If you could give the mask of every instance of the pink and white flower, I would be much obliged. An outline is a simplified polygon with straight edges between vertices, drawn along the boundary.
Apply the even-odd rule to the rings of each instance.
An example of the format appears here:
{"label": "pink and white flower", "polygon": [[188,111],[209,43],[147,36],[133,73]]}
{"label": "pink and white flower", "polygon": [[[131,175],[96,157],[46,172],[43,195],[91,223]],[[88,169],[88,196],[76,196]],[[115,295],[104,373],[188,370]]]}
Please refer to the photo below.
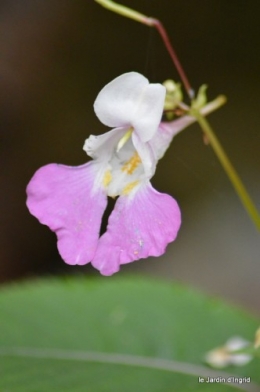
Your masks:
{"label": "pink and white flower", "polygon": [[[114,129],[99,136],[91,136],[85,141],[84,150],[93,160],[79,167],[73,167],[57,164],[49,164],[39,169],[32,178],[27,188],[27,205],[32,215],[56,233],[58,240],[58,250],[65,263],[83,265],[90,262],[104,275],[111,275],[119,270],[120,265],[151,256],[160,256],[165,252],[166,246],[176,238],[181,222],[181,214],[177,203],[171,196],[157,192],[149,181],[154,174],[157,162],[164,154],[174,135],[191,123],[195,121],[191,116],[185,116],[167,124],[161,122],[165,96],[165,87],[160,84],[150,84],[144,76],[134,72],[130,72],[122,75],[104,87],[99,94],[94,104],[95,113],[102,123]],[[109,218],[106,232],[100,237],[100,229],[102,217],[107,204],[107,196],[119,197]]]}

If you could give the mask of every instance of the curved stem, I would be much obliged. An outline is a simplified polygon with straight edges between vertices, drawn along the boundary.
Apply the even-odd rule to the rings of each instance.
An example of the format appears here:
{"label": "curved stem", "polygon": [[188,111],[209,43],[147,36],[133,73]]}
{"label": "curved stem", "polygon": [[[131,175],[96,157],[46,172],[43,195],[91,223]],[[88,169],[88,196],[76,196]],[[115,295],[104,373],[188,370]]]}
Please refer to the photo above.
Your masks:
{"label": "curved stem", "polygon": [[260,216],[258,212],[244,185],[235,169],[226,154],[208,122],[201,114],[197,109],[191,109],[190,114],[194,116],[197,120],[210,143],[213,149],[224,169],[237,193],[241,201],[252,220],[255,224],[258,230],[260,230]]}
{"label": "curved stem", "polygon": [[3,348],[0,347],[0,356],[6,356],[36,359],[38,359],[72,361],[80,361],[94,363],[100,363],[108,365],[116,365],[152,369],[182,374],[204,379],[204,381],[200,380],[200,382],[204,382],[208,378],[215,378],[219,377],[223,379],[224,384],[235,389],[250,392],[255,392],[259,391],[259,385],[252,382],[249,384],[239,384],[232,380],[237,376],[222,371],[218,371],[194,364],[158,358],[131,355],[127,354],[97,352],[79,351],[58,349],[30,348],[23,347]]}
{"label": "curved stem", "polygon": [[191,86],[183,68],[177,55],[171,43],[168,35],[162,23],[157,19],[149,17],[143,14],[129,8],[125,6],[118,4],[111,0],[94,0],[98,3],[104,7],[114,12],[139,22],[146,25],[156,28],[159,33],[170,56],[173,62],[186,90],[189,97],[193,99],[194,95],[194,91]]}
{"label": "curved stem", "polygon": [[168,35],[163,25],[160,21],[161,20],[151,18],[152,21],[153,19],[153,25],[157,30],[161,36],[162,39],[173,62],[180,77],[182,81],[186,91],[190,99],[194,99],[194,91],[191,86],[186,74],[174,49],[171,43]]}

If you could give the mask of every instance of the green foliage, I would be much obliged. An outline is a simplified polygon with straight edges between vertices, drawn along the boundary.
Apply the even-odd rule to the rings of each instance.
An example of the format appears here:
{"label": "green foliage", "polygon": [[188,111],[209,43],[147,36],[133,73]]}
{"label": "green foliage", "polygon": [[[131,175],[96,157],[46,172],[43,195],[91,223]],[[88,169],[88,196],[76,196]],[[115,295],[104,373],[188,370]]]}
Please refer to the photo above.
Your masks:
{"label": "green foliage", "polygon": [[[238,389],[226,384],[198,384],[200,368],[209,375],[215,372],[203,364],[204,353],[216,347],[223,345],[228,338],[237,335],[252,341],[260,321],[238,309],[234,309],[220,301],[209,298],[192,290],[176,285],[138,278],[124,279],[115,277],[99,279],[75,278],[45,280],[4,287],[0,293],[0,392],[57,392],[61,391],[86,392],[175,392],[203,391],[222,392]],[[251,378],[253,382],[260,383],[259,360],[254,360],[247,366],[227,369],[228,373]],[[156,359],[181,362],[184,373],[189,369],[194,369],[195,374],[181,374],[175,362],[162,362],[159,370]],[[252,384],[242,384],[242,390],[255,390]],[[147,364],[140,365],[140,360],[137,356],[145,357]],[[166,364],[172,364],[172,371],[166,369]],[[120,359],[112,354],[123,355]]]}

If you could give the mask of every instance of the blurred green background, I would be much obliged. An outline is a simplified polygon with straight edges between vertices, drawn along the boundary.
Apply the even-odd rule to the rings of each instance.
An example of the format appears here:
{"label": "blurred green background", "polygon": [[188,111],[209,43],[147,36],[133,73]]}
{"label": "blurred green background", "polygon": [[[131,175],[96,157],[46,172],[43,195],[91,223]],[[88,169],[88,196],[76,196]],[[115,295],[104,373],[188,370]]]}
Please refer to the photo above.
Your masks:
{"label": "blurred green background", "polygon": [[[107,11],[91,0],[2,0],[0,4],[0,177],[0,280],[4,282],[18,278],[57,273],[76,273],[97,274],[92,267],[69,267],[64,264],[57,253],[55,235],[31,217],[25,206],[25,188],[32,175],[40,166],[53,162],[75,165],[84,163],[87,158],[82,148],[85,139],[91,134],[103,133],[106,129],[97,119],[93,111],[93,103],[101,88],[118,75],[133,70],[142,73],[152,82],[161,82],[169,77],[178,80],[178,76],[156,31]],[[183,213],[183,224],[177,240],[171,244],[163,257],[143,260],[123,267],[120,274],[139,273],[181,281],[259,311],[260,246],[259,235],[245,212],[210,147],[204,145],[199,127],[194,125],[177,137],[158,167],[153,183],[154,187],[175,197],[179,203]],[[260,5],[259,1],[193,0],[174,1],[168,0],[124,0],[122,4],[131,6],[146,14],[159,18],[165,24],[176,50],[195,89],[205,82],[209,85],[209,100],[224,92],[228,98],[228,104],[210,117],[210,122],[260,210],[259,196],[260,142],[259,79],[260,60],[259,45],[260,30],[259,19]]]}

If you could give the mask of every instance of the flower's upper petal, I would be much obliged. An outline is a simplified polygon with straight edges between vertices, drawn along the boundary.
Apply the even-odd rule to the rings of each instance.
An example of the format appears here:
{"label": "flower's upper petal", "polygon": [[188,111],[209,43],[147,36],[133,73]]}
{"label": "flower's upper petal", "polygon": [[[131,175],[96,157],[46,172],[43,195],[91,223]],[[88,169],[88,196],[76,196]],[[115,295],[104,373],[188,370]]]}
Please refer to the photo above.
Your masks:
{"label": "flower's upper petal", "polygon": [[150,84],[146,78],[140,74],[135,72],[129,72],[118,77],[104,87],[98,95],[94,105],[95,112],[100,121],[111,127],[133,127],[143,142],[149,141],[156,131],[160,122],[162,114],[165,96],[165,87],[160,84]]}
{"label": "flower's upper petal", "polygon": [[159,256],[163,254],[168,243],[172,241],[176,238],[181,222],[181,214],[177,203],[171,196],[157,192],[149,182],[138,189],[134,198],[122,196],[117,200],[115,207],[109,219],[107,231],[100,239],[98,245],[92,264],[96,268],[104,275],[111,275],[119,270],[121,264],[127,263],[150,256]]}
{"label": "flower's upper petal", "polygon": [[111,127],[130,127],[132,120],[137,109],[137,105],[140,99],[140,96],[145,88],[149,85],[148,80],[140,74],[135,72],[131,72],[122,75],[116,78],[105,86],[100,92],[95,100],[94,107],[95,113],[102,123]]}
{"label": "flower's upper petal", "polygon": [[50,164],[39,169],[33,177],[27,187],[27,205],[31,213],[43,224],[47,225],[52,231],[56,232],[58,239],[58,248],[61,255],[65,262],[72,265],[77,264],[83,265],[91,261],[95,252],[98,240],[102,216],[107,203],[105,195],[101,188],[94,187],[94,183],[99,169],[97,164],[91,162],[85,165],[77,167],[71,167],[63,165],[54,164]]}
{"label": "flower's upper petal", "polygon": [[139,101],[137,109],[134,117],[132,123],[136,133],[137,133],[142,141],[145,142],[149,141],[155,134],[161,121],[163,110],[165,98],[165,93],[166,91],[164,86],[160,84],[149,84],[146,89],[144,89]]}

